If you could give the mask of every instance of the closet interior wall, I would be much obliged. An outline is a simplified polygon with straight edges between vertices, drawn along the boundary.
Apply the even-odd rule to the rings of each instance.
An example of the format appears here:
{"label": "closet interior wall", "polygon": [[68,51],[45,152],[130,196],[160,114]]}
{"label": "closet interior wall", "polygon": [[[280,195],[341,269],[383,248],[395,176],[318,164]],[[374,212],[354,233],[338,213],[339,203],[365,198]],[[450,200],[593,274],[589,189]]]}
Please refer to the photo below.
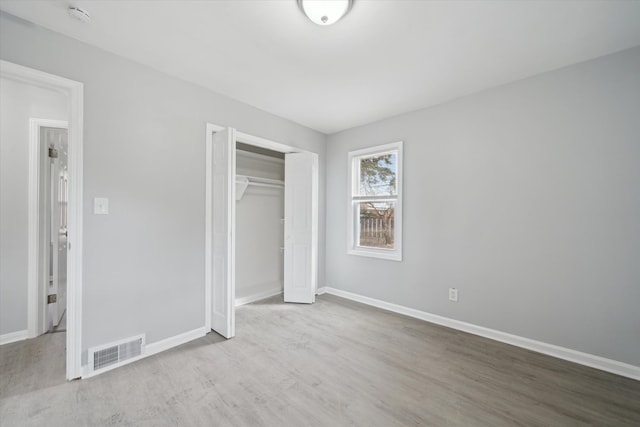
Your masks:
{"label": "closet interior wall", "polygon": [[[236,217],[236,305],[241,305],[270,296],[282,293],[284,280],[283,254],[284,238],[284,160],[284,154],[242,144],[238,144],[236,155],[237,188]],[[244,177],[248,178],[246,189],[242,192]]]}

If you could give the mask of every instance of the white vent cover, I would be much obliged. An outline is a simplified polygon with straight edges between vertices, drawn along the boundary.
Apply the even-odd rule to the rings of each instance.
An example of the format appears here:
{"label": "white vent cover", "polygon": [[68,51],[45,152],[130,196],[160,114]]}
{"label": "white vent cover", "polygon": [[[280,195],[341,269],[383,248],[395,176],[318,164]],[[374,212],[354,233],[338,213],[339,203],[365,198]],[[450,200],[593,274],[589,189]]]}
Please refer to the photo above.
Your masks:
{"label": "white vent cover", "polygon": [[89,361],[89,365],[92,371],[97,371],[109,367],[114,367],[123,364],[126,360],[138,357],[143,354],[145,343],[145,334],[128,338],[120,341],[97,347],[93,347],[88,350]]}

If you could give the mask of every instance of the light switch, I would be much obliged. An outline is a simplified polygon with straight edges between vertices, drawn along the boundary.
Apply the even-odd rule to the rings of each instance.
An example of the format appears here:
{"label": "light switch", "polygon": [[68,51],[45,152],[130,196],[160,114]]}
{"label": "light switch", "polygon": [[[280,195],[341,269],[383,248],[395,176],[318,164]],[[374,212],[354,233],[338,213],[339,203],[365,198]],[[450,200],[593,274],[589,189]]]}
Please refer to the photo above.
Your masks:
{"label": "light switch", "polygon": [[94,198],[94,214],[98,215],[99,214],[103,214],[105,215],[109,213],[108,198]]}

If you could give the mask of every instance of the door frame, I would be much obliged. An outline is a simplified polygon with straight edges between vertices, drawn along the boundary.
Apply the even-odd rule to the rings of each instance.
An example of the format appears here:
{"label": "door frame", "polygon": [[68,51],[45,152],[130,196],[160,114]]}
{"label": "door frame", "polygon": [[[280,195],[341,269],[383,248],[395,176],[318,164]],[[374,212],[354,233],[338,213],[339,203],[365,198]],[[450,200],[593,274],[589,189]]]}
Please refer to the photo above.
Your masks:
{"label": "door frame", "polygon": [[[30,242],[29,249],[34,244],[37,248],[37,258],[28,260],[39,263],[35,266],[35,284],[29,279],[28,292],[28,337],[33,338],[46,332],[47,324],[47,305],[46,301],[48,278],[48,267],[49,251],[48,246],[41,247],[39,229],[36,230],[38,240],[34,243]],[[39,228],[40,214],[40,180],[41,166],[40,160],[44,154],[43,143],[40,138],[42,127],[62,129],[68,129],[68,122],[64,121],[36,118],[30,118],[29,127],[29,204],[29,227],[33,226],[30,219],[35,219],[35,226]],[[30,264],[29,270],[30,279],[34,273]],[[34,205],[32,198],[34,195],[38,198]],[[30,241],[34,236],[29,233]],[[43,265],[39,265],[40,261],[43,261]],[[43,214],[49,215],[48,211]],[[32,194],[32,183],[34,190]],[[41,231],[46,233],[46,229]]]}
{"label": "door frame", "polygon": [[[213,267],[212,262],[212,239],[213,215],[212,192],[213,165],[212,158],[213,153],[212,146],[213,133],[223,130],[226,127],[206,122],[206,174],[205,197],[205,327],[207,331],[211,330],[212,320]],[[283,153],[299,153],[304,152],[318,154],[313,151],[277,142],[245,133],[236,130],[236,141],[246,144]],[[313,238],[315,245],[314,257],[312,261],[316,277],[315,284],[317,293],[318,250],[319,246],[318,235],[318,227],[314,227]],[[316,192],[313,202],[316,210],[316,217],[319,218],[319,192]],[[319,170],[316,170],[317,178],[319,183]],[[235,228],[235,217],[233,223]],[[235,310],[235,303],[232,308]]]}
{"label": "door frame", "polygon": [[[82,293],[83,193],[83,83],[6,61],[0,59],[0,75],[5,78],[56,91],[66,96],[68,101],[68,164],[69,182],[68,221],[67,289],[66,374],[67,381],[81,377]],[[40,259],[38,238],[39,213],[39,166],[38,145],[29,140],[28,231],[28,299],[29,303],[27,321],[29,338],[37,335],[37,306],[37,294],[39,278],[38,266]]]}

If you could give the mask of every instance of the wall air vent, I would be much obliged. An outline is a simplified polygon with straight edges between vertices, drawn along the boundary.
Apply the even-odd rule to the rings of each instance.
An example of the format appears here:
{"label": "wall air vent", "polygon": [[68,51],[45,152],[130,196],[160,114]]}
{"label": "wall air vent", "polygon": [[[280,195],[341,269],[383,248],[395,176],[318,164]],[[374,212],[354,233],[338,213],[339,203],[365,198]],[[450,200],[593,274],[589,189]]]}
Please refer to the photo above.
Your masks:
{"label": "wall air vent", "polygon": [[124,364],[127,360],[135,358],[142,355],[144,351],[145,341],[145,334],[129,338],[117,342],[102,346],[90,348],[88,351],[89,360],[89,364],[93,372],[110,367],[115,367]]}

